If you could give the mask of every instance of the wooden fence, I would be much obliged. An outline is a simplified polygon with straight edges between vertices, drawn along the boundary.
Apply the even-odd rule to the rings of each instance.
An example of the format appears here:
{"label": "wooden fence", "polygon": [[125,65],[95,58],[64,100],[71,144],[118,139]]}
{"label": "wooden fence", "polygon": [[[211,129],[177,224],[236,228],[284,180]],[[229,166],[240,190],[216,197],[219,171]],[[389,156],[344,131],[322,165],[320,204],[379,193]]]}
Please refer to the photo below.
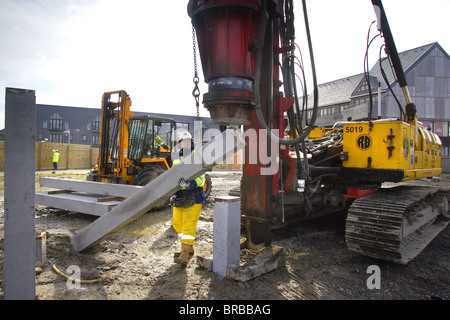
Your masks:
{"label": "wooden fence", "polygon": [[[99,149],[87,145],[56,143],[47,143],[35,142],[36,170],[49,170],[53,169],[53,149],[58,149],[60,155],[58,163],[58,169],[89,169],[96,165]],[[4,170],[4,158],[5,152],[4,141],[0,141],[0,170]],[[20,161],[21,154],[17,154],[17,161]]]}
{"label": "wooden fence", "polygon": [[[99,152],[99,149],[86,145],[59,143],[46,143],[36,142],[35,145],[36,163],[35,161],[36,170],[49,170],[53,169],[53,149],[58,149],[60,154],[58,165],[58,169],[88,169],[92,168],[96,165]],[[242,170],[242,151],[239,152],[227,159],[223,164],[219,164],[214,167],[214,170]],[[4,169],[4,158],[5,152],[4,141],[0,141],[0,171]],[[20,161],[21,155],[17,154],[17,161]]]}

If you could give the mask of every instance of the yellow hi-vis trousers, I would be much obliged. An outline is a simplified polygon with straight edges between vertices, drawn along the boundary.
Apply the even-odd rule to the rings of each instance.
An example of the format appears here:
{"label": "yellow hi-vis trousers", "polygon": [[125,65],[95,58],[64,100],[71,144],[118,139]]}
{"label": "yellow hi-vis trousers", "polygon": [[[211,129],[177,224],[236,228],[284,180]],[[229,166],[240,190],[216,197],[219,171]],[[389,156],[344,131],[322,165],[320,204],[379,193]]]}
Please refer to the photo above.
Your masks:
{"label": "yellow hi-vis trousers", "polygon": [[172,224],[176,232],[177,232],[182,244],[191,245],[195,244],[197,225],[198,220],[200,216],[200,212],[203,204],[195,204],[187,208],[183,208],[173,207],[173,220]]}

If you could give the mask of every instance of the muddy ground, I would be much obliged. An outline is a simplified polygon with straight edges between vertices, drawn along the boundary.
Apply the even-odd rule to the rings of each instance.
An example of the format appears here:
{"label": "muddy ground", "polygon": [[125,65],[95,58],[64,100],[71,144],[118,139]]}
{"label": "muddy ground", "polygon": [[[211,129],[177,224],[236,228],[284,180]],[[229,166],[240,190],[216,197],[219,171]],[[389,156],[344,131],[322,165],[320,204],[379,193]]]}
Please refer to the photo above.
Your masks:
{"label": "muddy ground", "polygon": [[[117,300],[172,299],[191,300],[350,300],[372,299],[377,300],[427,300],[431,297],[450,299],[450,227],[445,230],[414,260],[405,266],[361,256],[346,249],[345,238],[345,212],[273,231],[273,243],[286,249],[286,266],[246,282],[241,282],[221,277],[197,265],[196,256],[211,256],[213,243],[213,197],[226,194],[239,185],[241,174],[234,172],[228,173],[212,172],[211,176],[213,183],[212,193],[202,210],[198,226],[198,235],[194,257],[185,268],[173,263],[173,254],[179,247],[177,236],[171,225],[171,209],[147,213],[84,253],[78,253],[73,250],[71,243],[72,236],[95,220],[92,216],[41,207],[37,207],[36,218],[36,233],[47,232],[47,263],[36,271],[36,298],[40,300],[76,300],[80,299]],[[83,280],[97,280],[89,284],[81,284],[79,288],[68,285],[68,281],[52,269],[53,264],[63,273],[71,274],[70,266],[78,266]],[[368,273],[368,266],[377,265],[381,273],[380,289],[368,289],[367,282],[372,273]],[[3,278],[3,202],[1,202],[0,219],[0,285]],[[450,175],[441,175],[441,182],[436,183],[429,180],[422,180],[416,183],[426,185],[436,184],[442,187],[450,187]],[[257,254],[253,252],[241,252],[246,255]],[[0,300],[4,294],[0,286]],[[241,234],[245,238],[245,229]]]}

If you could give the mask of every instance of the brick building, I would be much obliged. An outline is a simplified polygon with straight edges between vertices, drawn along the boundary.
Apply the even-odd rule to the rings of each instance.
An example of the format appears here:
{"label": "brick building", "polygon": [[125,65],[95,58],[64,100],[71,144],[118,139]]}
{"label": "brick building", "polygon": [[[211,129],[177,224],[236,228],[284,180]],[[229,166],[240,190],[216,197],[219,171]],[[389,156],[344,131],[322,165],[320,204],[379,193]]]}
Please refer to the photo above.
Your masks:
{"label": "brick building", "polygon": [[[72,107],[52,105],[36,104],[36,141],[42,141],[46,139],[50,142],[59,143],[68,143],[88,145],[95,147],[99,146],[100,120],[101,110],[98,108],[86,108]],[[194,122],[198,118],[194,116],[138,112],[134,112],[134,116],[148,115],[156,117],[169,118],[179,122],[184,122],[188,124],[188,129],[193,135],[194,126]],[[204,130],[211,128],[219,128],[210,124],[211,118],[200,117]]]}

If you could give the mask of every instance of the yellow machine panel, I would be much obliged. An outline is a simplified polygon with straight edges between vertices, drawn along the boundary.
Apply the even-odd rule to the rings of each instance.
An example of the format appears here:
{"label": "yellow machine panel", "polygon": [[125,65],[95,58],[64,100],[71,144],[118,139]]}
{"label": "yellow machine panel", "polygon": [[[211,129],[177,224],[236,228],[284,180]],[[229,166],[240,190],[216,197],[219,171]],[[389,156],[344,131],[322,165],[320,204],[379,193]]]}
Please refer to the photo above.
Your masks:
{"label": "yellow machine panel", "polygon": [[322,127],[314,127],[310,132],[308,136],[309,139],[316,139],[321,138],[328,132],[333,129]]}
{"label": "yellow machine panel", "polygon": [[[381,181],[400,181],[435,176],[441,174],[441,141],[435,134],[419,126],[414,126],[402,121],[392,120],[379,120],[371,122],[348,122],[343,124],[343,151],[347,156],[347,160],[343,161],[343,168],[363,169],[368,174],[372,174]],[[388,179],[391,174],[393,179]]]}

